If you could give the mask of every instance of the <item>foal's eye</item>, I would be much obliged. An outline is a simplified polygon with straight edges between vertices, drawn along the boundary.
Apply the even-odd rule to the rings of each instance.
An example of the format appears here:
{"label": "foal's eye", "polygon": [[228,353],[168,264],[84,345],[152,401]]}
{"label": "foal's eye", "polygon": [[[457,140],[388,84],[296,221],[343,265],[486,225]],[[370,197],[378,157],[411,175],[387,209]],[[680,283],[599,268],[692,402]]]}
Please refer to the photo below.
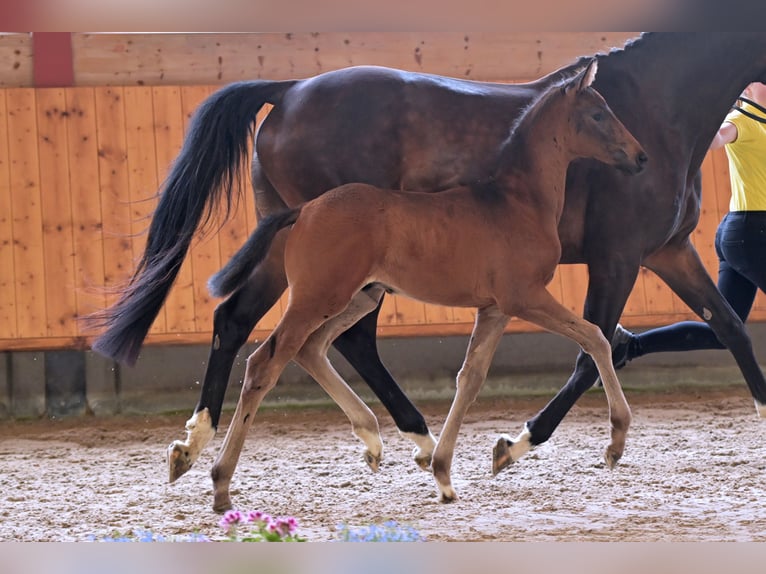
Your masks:
{"label": "foal's eye", "polygon": [[601,112],[597,112],[593,114],[592,117],[595,121],[599,122],[603,120],[603,115]]}

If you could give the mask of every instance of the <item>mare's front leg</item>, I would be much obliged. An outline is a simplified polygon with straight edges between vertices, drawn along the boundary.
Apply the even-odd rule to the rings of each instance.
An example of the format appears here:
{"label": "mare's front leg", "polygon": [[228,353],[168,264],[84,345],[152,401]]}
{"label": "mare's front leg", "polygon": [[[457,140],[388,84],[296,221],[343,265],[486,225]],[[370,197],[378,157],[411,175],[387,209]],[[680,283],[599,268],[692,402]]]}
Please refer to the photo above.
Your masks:
{"label": "mare's front leg", "polygon": [[731,351],[744,377],[755,403],[757,413],[761,418],[766,417],[766,381],[754,355],[751,342],[743,323],[725,300],[709,276],[692,244],[688,240],[679,245],[669,245],[651,255],[644,262],[645,266],[651,269],[699,316],[709,324],[719,341]]}
{"label": "mare's front leg", "polygon": [[[610,344],[597,326],[577,316],[555,300],[547,290],[543,289],[536,298],[519,316],[550,331],[567,336],[579,344],[584,352],[593,358],[603,382],[609,408],[609,418],[611,426],[611,441],[605,452],[605,461],[611,469],[621,457],[624,451],[627,432],[631,421],[631,413],[612,364]],[[495,448],[493,459],[493,472],[497,472],[511,462],[509,440],[502,436]]]}
{"label": "mare's front leg", "polygon": [[234,361],[240,349],[246,342],[255,325],[277,301],[287,286],[283,264],[285,234],[276,238],[266,259],[257,269],[247,283],[218,306],[215,311],[213,336],[200,398],[193,415],[186,423],[187,436],[184,441],[175,440],[168,448],[167,457],[169,473],[169,482],[173,482],[188,471],[196,461],[204,447],[212,440],[218,426],[225,394]]}
{"label": "mare's front leg", "polygon": [[[544,408],[525,424],[520,434],[514,439],[505,438],[499,442],[496,448],[508,452],[499,453],[494,471],[498,472],[513,462],[518,460],[531,449],[548,440],[568,412],[584,392],[593,386],[599,374],[596,366],[591,356],[580,350],[574,371],[564,386]],[[589,281],[585,307],[585,319],[599,326],[606,337],[610,339],[625,304],[635,282],[639,267],[637,257],[632,264],[632,259],[624,253],[620,263],[607,257],[600,257],[595,264],[589,264]]]}
{"label": "mare's front leg", "polygon": [[432,466],[434,477],[441,495],[441,502],[450,502],[457,499],[457,495],[451,483],[451,465],[458,434],[465,415],[469,407],[475,400],[485,380],[493,357],[509,318],[495,306],[477,310],[474,327],[464,361],[457,377],[456,393],[433,455]]}

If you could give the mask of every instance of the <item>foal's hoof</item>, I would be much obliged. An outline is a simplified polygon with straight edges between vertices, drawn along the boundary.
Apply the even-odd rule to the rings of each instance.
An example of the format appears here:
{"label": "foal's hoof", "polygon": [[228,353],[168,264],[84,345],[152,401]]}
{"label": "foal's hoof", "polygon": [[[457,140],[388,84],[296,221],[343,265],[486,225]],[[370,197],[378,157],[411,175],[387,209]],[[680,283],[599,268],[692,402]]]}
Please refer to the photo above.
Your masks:
{"label": "foal's hoof", "polygon": [[622,453],[618,453],[613,451],[609,448],[607,448],[604,456],[606,464],[611,471],[616,466],[622,455]]}
{"label": "foal's hoof", "polygon": [[440,502],[446,504],[454,502],[458,500],[459,498],[456,492],[450,486],[448,492],[441,492],[440,498]]}
{"label": "foal's hoof", "polygon": [[413,457],[415,462],[421,469],[425,471],[429,471],[431,466],[432,460],[432,453],[423,454],[421,449],[416,447],[413,451]]}
{"label": "foal's hoof", "polygon": [[184,474],[189,471],[193,464],[189,447],[181,441],[175,441],[168,447],[167,454],[167,459],[169,471],[169,482],[172,483]]}
{"label": "foal's hoof", "polygon": [[496,444],[493,448],[493,454],[492,471],[493,475],[497,475],[501,471],[512,464],[514,461],[511,455],[511,448],[514,443],[505,436],[499,438]]}
{"label": "foal's hoof", "polygon": [[227,492],[226,494],[216,495],[214,497],[213,510],[217,513],[222,514],[229,510],[233,508],[230,497]]}
{"label": "foal's hoof", "polygon": [[369,450],[365,450],[364,457],[365,462],[368,466],[373,472],[378,472],[380,464],[381,459],[381,455],[377,455],[372,454]]}

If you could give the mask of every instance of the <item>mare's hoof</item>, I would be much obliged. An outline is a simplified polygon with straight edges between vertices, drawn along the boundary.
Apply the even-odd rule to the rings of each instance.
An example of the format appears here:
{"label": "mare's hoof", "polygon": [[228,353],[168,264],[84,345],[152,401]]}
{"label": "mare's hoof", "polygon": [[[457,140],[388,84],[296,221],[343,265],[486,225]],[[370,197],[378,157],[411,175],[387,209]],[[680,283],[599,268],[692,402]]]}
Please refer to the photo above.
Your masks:
{"label": "mare's hoof", "polygon": [[755,400],[755,404],[756,410],[757,413],[760,418],[766,418],[766,405],[762,404],[757,400]]}
{"label": "mare's hoof", "polygon": [[184,474],[189,471],[192,466],[190,450],[188,446],[180,441],[175,441],[168,447],[167,454],[167,459],[169,471],[169,482],[172,483]]}
{"label": "mare's hoof", "polygon": [[607,449],[604,456],[607,467],[611,470],[616,466],[622,455],[621,453],[617,453],[612,451],[608,448]]}
{"label": "mare's hoof", "polygon": [[506,437],[500,437],[493,449],[493,454],[492,471],[493,475],[497,475],[501,471],[514,462],[511,453],[511,448],[514,443]]}
{"label": "mare's hoof", "polygon": [[381,458],[380,454],[377,456],[372,454],[369,450],[365,450],[364,457],[365,462],[368,466],[373,472],[378,472],[380,464]]}

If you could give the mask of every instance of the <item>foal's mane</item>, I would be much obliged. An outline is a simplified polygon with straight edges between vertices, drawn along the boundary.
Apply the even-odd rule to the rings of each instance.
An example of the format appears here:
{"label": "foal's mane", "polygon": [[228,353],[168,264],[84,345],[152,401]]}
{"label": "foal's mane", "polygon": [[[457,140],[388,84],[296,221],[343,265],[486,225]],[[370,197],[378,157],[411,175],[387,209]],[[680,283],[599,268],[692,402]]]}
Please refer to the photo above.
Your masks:
{"label": "foal's mane", "polygon": [[496,175],[502,166],[506,168],[511,162],[525,163],[525,157],[530,139],[534,137],[534,126],[539,115],[548,105],[553,95],[562,91],[565,85],[575,74],[581,72],[582,68],[573,68],[573,72],[564,79],[560,80],[539,94],[524,108],[510,127],[509,134],[498,149],[488,177],[475,182],[469,186],[482,201],[490,203],[500,199],[505,194],[497,185]]}

